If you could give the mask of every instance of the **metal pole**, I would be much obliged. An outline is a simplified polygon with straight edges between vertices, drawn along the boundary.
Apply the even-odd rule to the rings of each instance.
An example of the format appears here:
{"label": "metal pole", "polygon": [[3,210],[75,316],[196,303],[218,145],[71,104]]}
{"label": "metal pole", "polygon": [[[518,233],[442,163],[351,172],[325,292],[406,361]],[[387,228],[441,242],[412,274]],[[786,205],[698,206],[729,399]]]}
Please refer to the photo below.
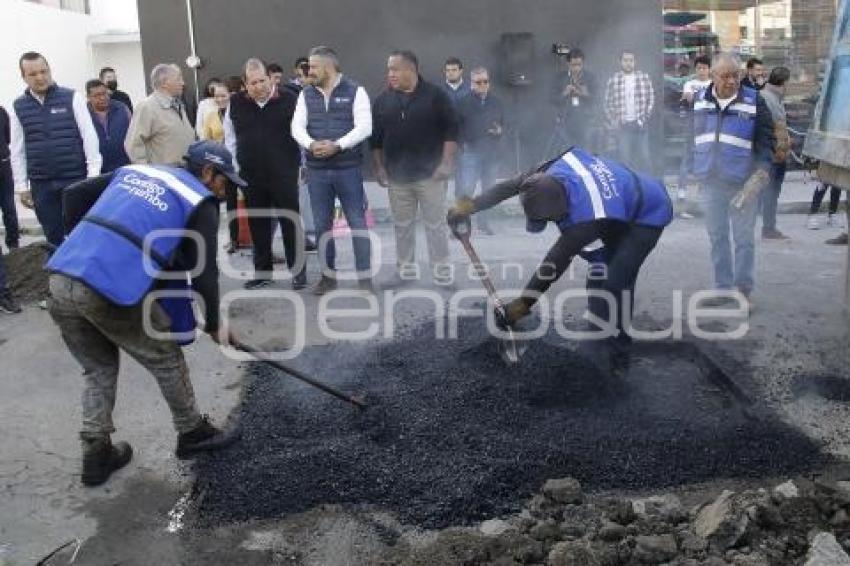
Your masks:
{"label": "metal pole", "polygon": [[760,0],[756,0],[755,5],[755,18],[754,22],[755,44],[756,56],[761,57],[762,55],[761,49],[762,45],[761,28]]}
{"label": "metal pole", "polygon": [[[196,53],[195,33],[194,29],[193,16],[192,0],[186,0],[187,18],[191,55],[195,57]],[[194,83],[195,102],[196,106],[200,101],[200,91],[198,77],[198,72],[197,68],[192,68]]]}

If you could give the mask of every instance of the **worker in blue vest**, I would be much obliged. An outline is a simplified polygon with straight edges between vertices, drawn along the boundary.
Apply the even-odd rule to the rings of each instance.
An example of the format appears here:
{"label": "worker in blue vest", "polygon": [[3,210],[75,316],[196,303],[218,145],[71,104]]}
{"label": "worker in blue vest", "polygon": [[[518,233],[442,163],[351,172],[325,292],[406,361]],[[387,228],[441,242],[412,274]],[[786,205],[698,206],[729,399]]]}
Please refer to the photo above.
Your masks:
{"label": "worker in blue vest", "polygon": [[131,164],[125,149],[124,144],[131,118],[131,111],[124,103],[111,98],[107,87],[100,79],[91,79],[85,85],[89,111],[99,139],[99,147],[103,161],[100,173],[109,173],[120,167]]}
{"label": "worker in blue vest", "polygon": [[[468,222],[469,215],[489,208],[518,194],[527,218],[527,231],[541,233],[549,222],[555,222],[561,234],[529,281],[520,296],[507,304],[507,325],[513,325],[528,314],[539,297],[564,273],[575,256],[582,255],[591,262],[605,264],[605,277],[588,277],[587,288],[607,293],[617,307],[617,313],[610,313],[608,300],[593,293],[589,293],[588,310],[617,329],[611,338],[628,342],[629,338],[623,323],[623,291],[630,291],[628,313],[632,310],[635,284],[640,268],[673,217],[672,203],[661,180],[638,173],[615,161],[597,157],[582,149],[573,146],[564,154],[512,179],[499,183],[474,199],[459,199],[449,212],[447,219],[454,232],[459,222]],[[591,252],[582,251],[599,240],[605,245]]]}
{"label": "worker in blue vest", "polygon": [[[772,115],[765,101],[756,90],[742,85],[740,79],[740,62],[736,55],[723,53],[715,57],[712,66],[712,83],[695,96],[693,114],[693,132],[692,173],[700,183],[706,224],[711,243],[711,256],[714,268],[716,289],[727,291],[739,291],[746,300],[748,310],[752,310],[751,294],[754,286],[755,226],[760,193],[769,183],[775,140]],[[733,295],[718,296],[703,303],[717,305],[736,300]],[[734,250],[730,242],[730,224]]]}
{"label": "worker in blue vest", "polygon": [[98,139],[82,93],[54,84],[47,60],[40,53],[28,52],[19,57],[19,65],[22,77],[29,88],[15,100],[10,114],[11,138],[10,149],[15,191],[21,195],[22,204],[34,210],[48,242],[54,246],[61,245],[63,238],[62,205],[62,190],[72,183],[100,174],[102,161]]}
{"label": "worker in blue vest", "polygon": [[129,461],[133,452],[127,442],[111,444],[120,350],[124,350],[154,375],[169,406],[178,435],[176,457],[185,459],[201,451],[218,449],[235,440],[235,434],[217,429],[197,408],[187,366],[180,345],[193,340],[195,324],[189,290],[204,301],[205,331],[222,346],[234,342],[225,323],[219,320],[218,268],[216,262],[219,201],[224,199],[227,182],[246,186],[233,170],[231,154],[221,145],[206,140],[189,146],[185,168],[134,164],[66,188],[64,199],[67,238],[48,261],[50,295],[48,310],[59,328],[65,344],[84,370],[82,445],[82,483],[97,486]]}

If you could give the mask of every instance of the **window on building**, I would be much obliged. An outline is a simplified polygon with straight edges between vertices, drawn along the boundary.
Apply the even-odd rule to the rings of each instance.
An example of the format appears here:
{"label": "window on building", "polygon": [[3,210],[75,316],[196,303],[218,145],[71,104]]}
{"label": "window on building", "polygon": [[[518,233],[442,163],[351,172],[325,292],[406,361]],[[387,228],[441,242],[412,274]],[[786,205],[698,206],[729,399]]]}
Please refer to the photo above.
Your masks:
{"label": "window on building", "polygon": [[40,4],[46,6],[55,7],[63,10],[86,14],[91,14],[90,5],[90,0],[26,0],[32,3]]}

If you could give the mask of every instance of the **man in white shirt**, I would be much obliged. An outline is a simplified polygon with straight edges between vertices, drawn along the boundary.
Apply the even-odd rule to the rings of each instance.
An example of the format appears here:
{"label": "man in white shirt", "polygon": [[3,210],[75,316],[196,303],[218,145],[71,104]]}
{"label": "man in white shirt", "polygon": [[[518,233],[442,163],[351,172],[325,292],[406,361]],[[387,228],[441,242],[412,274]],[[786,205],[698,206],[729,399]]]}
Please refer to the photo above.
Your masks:
{"label": "man in white shirt", "polygon": [[650,167],[650,159],[648,129],[648,123],[654,108],[654,91],[649,74],[636,69],[636,60],[634,52],[626,50],[622,53],[620,63],[622,68],[608,82],[605,95],[604,108],[608,127],[616,137],[619,156],[621,160],[637,170],[645,170]]}
{"label": "man in white shirt", "polygon": [[28,88],[14,103],[10,117],[10,154],[15,190],[21,194],[21,202],[34,210],[48,242],[58,247],[64,239],[62,200],[62,190],[72,183],[100,174],[102,159],[99,149],[99,141],[83,94],[57,85],[53,82],[49,64],[41,54],[27,51],[19,60],[21,75]]}
{"label": "man in white shirt", "polygon": [[[685,82],[680,102],[680,116],[686,124],[685,131],[687,131],[690,123],[693,119],[693,105],[696,94],[711,85],[711,60],[708,56],[702,55],[695,58],[694,64],[696,76]],[[684,143],[684,154],[681,161],[677,190],[678,200],[684,204],[688,195],[688,169],[690,165],[690,143]],[[694,216],[686,210],[681,213],[682,218],[690,219]]]}
{"label": "man in white shirt", "polygon": [[352,231],[356,268],[361,288],[372,290],[370,274],[371,250],[365,214],[367,206],[362,176],[362,143],[372,134],[372,121],[370,101],[365,89],[341,74],[338,56],[330,47],[320,46],[311,50],[309,58],[309,71],[310,85],[305,86],[298,98],[291,126],[292,137],[305,149],[309,191],[318,241],[319,258],[323,272],[322,277],[313,290],[320,295],[333,290],[337,284],[335,269],[335,247],[332,231],[335,200],[339,199],[348,224]]}

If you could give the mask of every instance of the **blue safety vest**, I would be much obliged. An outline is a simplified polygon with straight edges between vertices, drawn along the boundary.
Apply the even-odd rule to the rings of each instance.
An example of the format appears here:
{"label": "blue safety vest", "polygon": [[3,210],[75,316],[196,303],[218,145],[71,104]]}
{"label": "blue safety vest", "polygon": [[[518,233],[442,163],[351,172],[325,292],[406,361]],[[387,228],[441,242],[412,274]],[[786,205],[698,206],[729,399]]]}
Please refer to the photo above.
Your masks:
{"label": "blue safety vest", "polygon": [[568,204],[568,214],[557,223],[561,230],[583,223],[599,220],[612,220],[653,227],[663,228],[672,221],[673,208],[666,188],[661,180],[635,172],[616,162],[598,157],[578,148],[574,148],[550,164],[545,172],[558,180],[564,188]]}
{"label": "blue safety vest", "polygon": [[754,169],[753,143],[756,126],[758,91],[742,86],[736,99],[725,110],[720,111],[708,87],[699,92],[694,103],[694,130],[693,173],[695,177],[703,181],[713,177],[729,183],[738,184],[745,182],[751,175]]}
{"label": "blue safety vest", "polygon": [[[47,270],[81,281],[118,307],[138,305],[158,282],[163,271],[179,272],[173,262],[185,235],[185,229],[199,205],[213,196],[195,177],[183,169],[163,166],[132,165],[117,169],[111,182],[91,209],[47,262]],[[160,303],[172,318],[172,330],[186,332],[194,329],[191,301],[187,299],[161,299]],[[183,280],[166,282],[167,289],[188,289],[188,275]]]}

